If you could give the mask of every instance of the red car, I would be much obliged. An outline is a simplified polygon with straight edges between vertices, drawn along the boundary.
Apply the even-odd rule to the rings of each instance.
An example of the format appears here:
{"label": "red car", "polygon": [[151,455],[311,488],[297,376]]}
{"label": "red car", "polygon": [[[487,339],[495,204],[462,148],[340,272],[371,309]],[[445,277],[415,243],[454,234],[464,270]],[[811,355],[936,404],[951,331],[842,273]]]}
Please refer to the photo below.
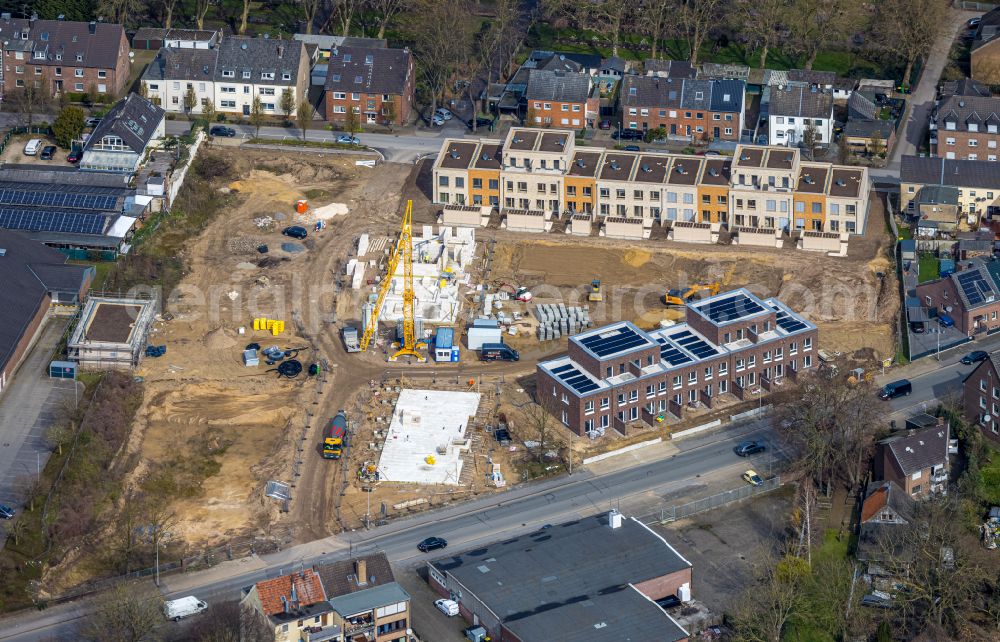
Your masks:
{"label": "red car", "polygon": [[77,163],[81,160],[82,156],[82,150],[75,149],[68,153],[67,158],[67,162],[72,163]]}

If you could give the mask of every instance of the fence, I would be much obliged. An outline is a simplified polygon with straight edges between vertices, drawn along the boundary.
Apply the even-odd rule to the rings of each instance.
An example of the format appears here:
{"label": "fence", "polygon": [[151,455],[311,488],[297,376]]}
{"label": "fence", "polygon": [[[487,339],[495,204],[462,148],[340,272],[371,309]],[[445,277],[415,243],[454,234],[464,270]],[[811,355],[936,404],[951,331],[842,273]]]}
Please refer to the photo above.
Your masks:
{"label": "fence", "polygon": [[657,513],[645,516],[642,521],[647,523],[652,522],[668,523],[754,496],[777,489],[781,486],[780,475],[763,481],[763,485],[757,486],[747,485],[685,504],[662,509]]}
{"label": "fence", "polygon": [[6,134],[0,142],[0,155],[4,152],[10,140],[13,136],[26,133],[43,135],[47,136],[51,134],[51,127],[39,127],[35,126],[30,128],[24,127],[15,127],[8,130]]}
{"label": "fence", "polygon": [[188,156],[187,162],[181,169],[175,169],[171,176],[171,180],[167,197],[168,206],[172,204],[184,182],[187,173],[193,164],[197,153],[202,143],[206,138],[204,130],[199,130],[195,141],[190,148]]}

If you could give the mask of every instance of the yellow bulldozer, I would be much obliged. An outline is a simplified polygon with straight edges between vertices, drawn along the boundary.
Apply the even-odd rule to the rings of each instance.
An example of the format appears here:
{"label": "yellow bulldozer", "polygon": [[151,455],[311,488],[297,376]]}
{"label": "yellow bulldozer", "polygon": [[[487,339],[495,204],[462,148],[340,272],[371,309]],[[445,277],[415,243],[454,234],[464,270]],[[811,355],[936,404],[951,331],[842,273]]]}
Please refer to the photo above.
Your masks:
{"label": "yellow bulldozer", "polygon": [[720,292],[720,283],[716,282],[709,284],[697,284],[681,289],[670,289],[664,296],[664,300],[667,305],[684,306],[699,294],[707,291],[708,296],[714,296]]}

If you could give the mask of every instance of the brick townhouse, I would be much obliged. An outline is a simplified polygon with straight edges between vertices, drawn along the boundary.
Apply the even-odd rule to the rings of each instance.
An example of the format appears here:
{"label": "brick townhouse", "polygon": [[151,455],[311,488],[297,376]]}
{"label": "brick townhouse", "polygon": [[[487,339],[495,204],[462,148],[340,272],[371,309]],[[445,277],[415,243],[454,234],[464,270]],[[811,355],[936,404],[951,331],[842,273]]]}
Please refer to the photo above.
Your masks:
{"label": "brick townhouse", "polygon": [[995,352],[990,354],[989,358],[979,363],[963,382],[963,404],[965,418],[979,427],[985,436],[1000,444],[1000,353]]}
{"label": "brick townhouse", "polygon": [[526,101],[526,124],[538,127],[551,127],[570,128],[577,130],[595,126],[598,110],[598,99],[591,98],[592,80],[589,75],[582,73],[574,73],[558,70],[531,69],[524,96]]}
{"label": "brick townhouse", "polygon": [[414,58],[409,50],[368,47],[340,46],[332,49],[327,64],[327,72],[324,97],[324,116],[327,121],[344,123],[349,109],[358,115],[358,124],[404,124],[410,117],[414,97],[415,75]]}
{"label": "brick townhouse", "polygon": [[713,407],[724,394],[740,399],[767,392],[783,377],[795,378],[800,372],[816,367],[817,328],[775,298],[762,300],[745,289],[738,289],[686,305],[684,323],[647,332],[626,320],[569,337],[567,355],[537,364],[537,401],[577,435],[613,430],[625,435],[637,423],[655,427],[668,415],[682,417],[686,407]]}
{"label": "brick townhouse", "polygon": [[916,286],[915,294],[921,305],[928,310],[930,315],[936,317],[945,313],[953,320],[956,328],[968,336],[983,335],[1000,327],[1000,260],[976,258],[958,265],[959,270],[947,276],[922,283]]}
{"label": "brick townhouse", "polygon": [[1000,140],[1000,98],[964,96],[950,96],[943,99],[938,108],[936,118],[931,122],[937,129],[936,155],[948,159],[997,161]]}
{"label": "brick townhouse", "polygon": [[718,140],[739,141],[744,119],[745,82],[738,80],[700,80],[685,78],[663,78],[656,76],[629,76],[624,79],[620,97],[623,127],[640,130],[664,128],[670,138],[677,140],[702,141]]}
{"label": "brick townhouse", "polygon": [[63,92],[82,93],[92,90],[103,95],[116,96],[122,92],[130,72],[130,47],[122,25],[104,23],[11,18],[9,14],[0,15],[0,32],[3,62],[3,93],[28,86],[43,87],[53,96]]}

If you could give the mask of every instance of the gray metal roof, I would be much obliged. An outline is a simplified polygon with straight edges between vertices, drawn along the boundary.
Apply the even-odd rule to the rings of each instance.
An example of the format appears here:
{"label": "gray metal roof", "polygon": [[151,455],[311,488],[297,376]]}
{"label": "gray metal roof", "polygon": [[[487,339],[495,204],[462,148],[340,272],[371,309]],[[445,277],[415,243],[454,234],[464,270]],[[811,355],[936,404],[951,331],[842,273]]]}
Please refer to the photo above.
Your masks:
{"label": "gray metal roof", "polygon": [[973,188],[1000,189],[1000,164],[989,161],[946,159],[935,157],[904,156],[901,160],[900,180],[904,183],[929,184],[941,184],[964,188]]}
{"label": "gray metal roof", "polygon": [[879,442],[890,450],[904,475],[908,475],[934,466],[947,464],[948,458],[949,429],[947,423],[945,425],[917,431],[909,430],[906,434],[892,436]]}
{"label": "gray metal roof", "polygon": [[570,73],[533,69],[529,74],[525,96],[528,100],[537,100],[584,103],[587,99],[590,91],[590,76],[582,73]]}
{"label": "gray metal roof", "polygon": [[396,582],[382,584],[369,589],[346,594],[329,600],[330,608],[345,617],[384,606],[410,600],[409,594]]}
{"label": "gray metal roof", "polygon": [[787,85],[783,88],[772,87],[770,93],[770,100],[768,110],[769,115],[832,119],[833,101],[834,103],[832,92],[801,85]]}
{"label": "gray metal roof", "polygon": [[[623,519],[621,528],[611,529],[604,514],[562,524],[513,539],[491,544],[431,562],[440,572],[450,574],[489,608],[523,640],[676,640],[687,635],[661,611],[655,612],[646,598],[627,586],[690,568],[691,564],[677,553],[667,542],[635,519]],[[623,637],[623,633],[635,630],[636,638]],[[658,635],[646,633],[651,630],[658,631]]]}
{"label": "gray metal roof", "polygon": [[405,92],[410,71],[412,56],[408,50],[402,49],[346,47],[335,49],[328,61],[325,88],[334,91],[400,95]]}

